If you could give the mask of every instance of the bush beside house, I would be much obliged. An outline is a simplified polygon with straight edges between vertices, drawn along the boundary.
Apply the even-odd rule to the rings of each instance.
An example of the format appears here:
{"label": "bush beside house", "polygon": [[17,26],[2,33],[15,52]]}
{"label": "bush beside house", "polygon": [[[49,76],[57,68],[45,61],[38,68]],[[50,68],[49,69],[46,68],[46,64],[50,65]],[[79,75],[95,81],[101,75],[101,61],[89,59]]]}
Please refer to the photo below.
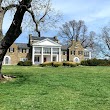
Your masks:
{"label": "bush beside house", "polygon": [[43,67],[46,66],[50,66],[57,67],[62,66],[75,67],[79,65],[79,64],[72,62],[45,62],[39,65]]}
{"label": "bush beside house", "polygon": [[102,59],[93,59],[89,60],[85,60],[81,62],[81,65],[88,66],[110,66],[110,60]]}
{"label": "bush beside house", "polygon": [[32,62],[30,61],[26,61],[22,62],[24,61],[19,61],[17,65],[22,66],[32,66]]}

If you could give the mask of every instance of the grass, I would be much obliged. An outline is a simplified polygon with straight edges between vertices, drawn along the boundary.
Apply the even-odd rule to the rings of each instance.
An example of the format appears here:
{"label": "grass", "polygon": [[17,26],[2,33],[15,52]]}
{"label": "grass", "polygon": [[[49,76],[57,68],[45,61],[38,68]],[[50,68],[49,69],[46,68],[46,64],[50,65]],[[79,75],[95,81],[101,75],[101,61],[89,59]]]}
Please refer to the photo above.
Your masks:
{"label": "grass", "polygon": [[4,83],[2,81],[0,84],[0,110],[110,110],[110,67],[82,67],[68,68],[60,67],[56,68],[52,67],[46,67],[42,68],[33,66],[34,67],[29,67],[9,66],[3,66],[3,73],[9,74],[17,76],[17,80]]}

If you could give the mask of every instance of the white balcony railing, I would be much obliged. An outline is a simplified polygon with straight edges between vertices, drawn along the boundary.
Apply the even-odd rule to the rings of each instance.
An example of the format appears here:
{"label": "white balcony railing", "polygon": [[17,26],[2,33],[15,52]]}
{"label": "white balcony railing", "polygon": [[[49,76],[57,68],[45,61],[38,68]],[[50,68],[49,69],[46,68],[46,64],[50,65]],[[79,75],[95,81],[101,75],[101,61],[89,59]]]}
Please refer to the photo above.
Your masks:
{"label": "white balcony railing", "polygon": [[33,53],[37,54],[41,54],[41,51],[36,51]]}
{"label": "white balcony railing", "polygon": [[53,54],[59,54],[59,52],[57,51],[53,51]]}

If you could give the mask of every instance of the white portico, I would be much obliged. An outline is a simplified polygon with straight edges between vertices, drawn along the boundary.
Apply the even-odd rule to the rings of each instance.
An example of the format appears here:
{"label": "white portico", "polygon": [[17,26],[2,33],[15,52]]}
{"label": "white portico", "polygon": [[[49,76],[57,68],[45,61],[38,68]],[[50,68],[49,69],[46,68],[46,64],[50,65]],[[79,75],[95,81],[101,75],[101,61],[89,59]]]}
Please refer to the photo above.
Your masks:
{"label": "white portico", "polygon": [[58,43],[54,41],[47,38],[46,39],[36,42],[32,44],[32,63],[35,64],[40,64],[44,62],[50,62],[55,61],[60,62],[61,60],[61,45]]}

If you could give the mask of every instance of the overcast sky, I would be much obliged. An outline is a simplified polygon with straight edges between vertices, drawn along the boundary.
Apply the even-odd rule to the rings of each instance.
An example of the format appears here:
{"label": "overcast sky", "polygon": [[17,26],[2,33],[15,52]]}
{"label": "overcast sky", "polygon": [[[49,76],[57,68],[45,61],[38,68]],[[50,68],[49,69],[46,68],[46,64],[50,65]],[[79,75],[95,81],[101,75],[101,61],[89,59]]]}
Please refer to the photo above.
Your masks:
{"label": "overcast sky", "polygon": [[[62,23],[64,23],[71,20],[84,20],[89,29],[89,30],[94,31],[99,31],[101,27],[107,25],[110,21],[110,0],[52,0],[53,2],[53,6],[56,10],[60,10],[60,13],[61,11],[63,15],[63,19]],[[8,24],[10,24],[10,22],[8,18],[10,16],[6,17],[5,16],[3,28],[4,32],[5,33],[8,27]],[[26,32],[22,34],[22,35],[19,39],[18,38],[16,42],[25,42],[27,41],[27,37],[23,37],[24,35],[26,36],[29,34],[27,33],[26,35]],[[55,36],[56,33],[57,35],[57,30],[56,32],[54,31],[50,31],[47,33],[43,35],[45,36],[49,35],[50,36]]]}

